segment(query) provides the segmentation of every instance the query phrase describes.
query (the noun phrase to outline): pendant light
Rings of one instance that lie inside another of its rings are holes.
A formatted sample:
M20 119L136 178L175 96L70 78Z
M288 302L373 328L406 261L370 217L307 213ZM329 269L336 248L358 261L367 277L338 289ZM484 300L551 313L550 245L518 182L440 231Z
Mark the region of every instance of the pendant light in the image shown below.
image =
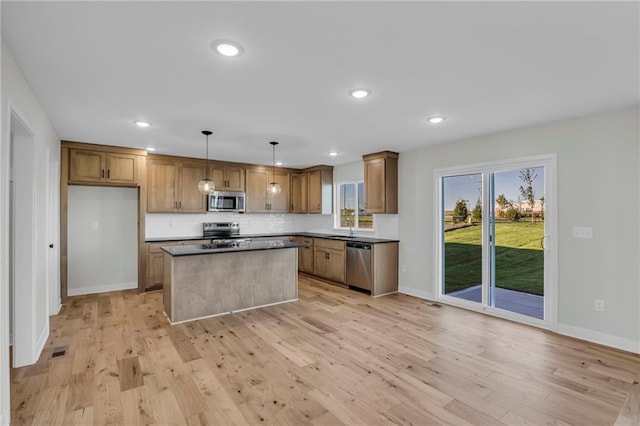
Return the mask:
M271 194L277 194L281 192L281 186L275 180L275 151L276 147L279 143L275 141L271 141L273 142L269 142L272 146L273 155L272 170L272 177L273 181L267 185L267 192Z
M215 189L215 185L213 181L208 178L209 162L209 146L208 137L213 133L207 130L203 130L201 134L204 134L206 138L206 164L205 179L201 180L198 185L198 190L204 195L210 195Z

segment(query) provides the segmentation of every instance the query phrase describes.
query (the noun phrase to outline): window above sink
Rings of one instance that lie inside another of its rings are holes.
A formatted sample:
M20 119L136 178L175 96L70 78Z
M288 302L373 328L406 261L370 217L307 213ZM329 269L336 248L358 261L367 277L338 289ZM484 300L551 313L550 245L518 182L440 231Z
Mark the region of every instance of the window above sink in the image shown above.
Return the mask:
M334 228L342 230L373 231L373 214L366 212L364 199L365 189L365 185L363 181L347 182L337 183L335 186L336 199L334 217Z

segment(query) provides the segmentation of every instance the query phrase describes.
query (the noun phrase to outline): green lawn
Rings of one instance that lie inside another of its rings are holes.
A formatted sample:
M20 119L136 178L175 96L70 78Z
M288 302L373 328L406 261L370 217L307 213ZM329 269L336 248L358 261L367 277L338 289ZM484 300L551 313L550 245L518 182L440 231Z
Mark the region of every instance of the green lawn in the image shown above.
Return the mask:
M543 252L539 244L544 232L544 223L532 224L528 222L506 222L496 224L496 286L538 295L543 295ZM445 233L445 294L482 283L481 247L482 227L478 225L453 230Z

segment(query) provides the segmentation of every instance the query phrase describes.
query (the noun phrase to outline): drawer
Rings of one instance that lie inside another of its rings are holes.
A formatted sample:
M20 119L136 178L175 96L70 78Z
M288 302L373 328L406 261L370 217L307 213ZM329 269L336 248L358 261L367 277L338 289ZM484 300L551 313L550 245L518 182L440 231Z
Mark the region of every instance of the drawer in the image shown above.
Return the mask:
M312 247L314 246L314 238L300 237L298 237L298 241L302 243L306 244Z
M319 248L317 247L343 251L345 250L345 241L318 238L314 238L314 247Z

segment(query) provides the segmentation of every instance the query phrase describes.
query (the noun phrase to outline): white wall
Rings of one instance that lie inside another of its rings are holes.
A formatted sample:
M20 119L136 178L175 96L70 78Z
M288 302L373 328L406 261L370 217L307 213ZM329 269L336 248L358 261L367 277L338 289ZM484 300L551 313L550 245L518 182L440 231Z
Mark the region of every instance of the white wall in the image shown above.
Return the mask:
M137 253L138 199L138 188L131 188L69 186L68 191L68 296L138 288Z
M406 265L406 272L400 272L400 288L403 292L430 298L434 296L434 216L433 171L438 168L553 153L557 153L558 167L557 185L558 213L558 332L630 350L640 352L640 278L638 269L640 229L638 225L639 193L639 112L637 107L553 123L402 153L399 159L399 211L400 265ZM591 226L595 237L589 240L571 238L572 226ZM595 312L594 298L605 299L606 312Z
M43 110L22 75L6 45L2 41L1 50L1 69L0 90L1 114L0 179L0 353L0 423L8 423L9 417L8 303L8 254L9 162L9 146L10 110L14 111L26 122L33 133L36 152L35 165L35 175L37 191L34 195L36 208L35 215L35 251L33 259L36 287L34 305L36 310L34 314L35 334L37 338L37 350L33 355L33 362L37 359L41 346L45 343L48 336L48 317L49 307L47 298L50 292L52 298L59 293L59 282L51 283L50 290L46 288L47 278L46 263L49 240L46 224L45 209L47 199L48 180L44 173L46 169L46 147L50 148L51 156L50 161L59 161L59 138ZM54 235L59 236L59 230L55 229Z

